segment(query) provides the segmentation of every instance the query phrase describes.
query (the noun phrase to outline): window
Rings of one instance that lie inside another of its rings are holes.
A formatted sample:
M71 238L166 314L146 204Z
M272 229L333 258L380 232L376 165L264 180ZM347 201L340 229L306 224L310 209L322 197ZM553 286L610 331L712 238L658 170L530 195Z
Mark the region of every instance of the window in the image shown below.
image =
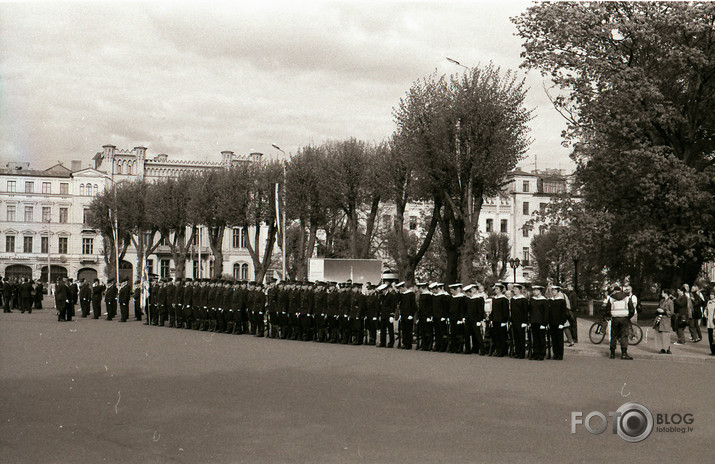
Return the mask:
M529 228L525 226L522 228L523 236L524 237L529 237Z
M523 181L523 192L525 193L529 193L529 182L527 181Z
M68 238L66 237L59 237L58 240L58 253L63 254L67 254L68 252Z
M25 193L34 193L34 182L32 181L26 181L25 184Z
M7 236L6 237L6 252L13 253L15 252L15 236L9 235Z
M90 255L93 254L93 238L83 238L82 241L82 254L86 255Z
M241 229L239 228L233 228L232 233L232 247L235 248L239 248L240 244Z
M197 260L193 260L193 272L192 272L194 280L199 278L199 264Z
M85 194L85 186L84 184L80 184L80 196L84 196Z
M487 219L486 222L486 232L489 232L487 233L493 232L493 219Z
M243 228L241 228L241 232L240 245L241 248L246 248L247 233L245 229Z
M33 251L33 237L31 236L26 236L24 237L23 246L23 252L26 253L32 253Z
M248 264L245 263L241 265L241 280L248 280Z
M161 261L160 259L160 274L161 278L168 278L170 273L170 260L166 259L162 259Z
M526 215L530 215L529 202L523 202L523 214Z
M16 192L16 181L8 181L7 184L7 191L10 192Z
M234 279L240 280L240 264L236 263L234 263L233 268L233 272L232 274Z
M83 211L83 224L87 225L88 223L89 225L89 218L90 212L89 208L84 208Z
M42 193L52 193L52 184L51 184L48 182L43 182L42 185Z
M500 228L501 233L507 233L508 231L508 222L506 219L502 219L501 221Z
M540 209L540 213L544 214L546 209L547 204L545 203L540 203L539 207Z
M41 253L45 254L48 253L49 247L49 238L48 236L45 236L41 237Z
M7 208L7 220L8 222L12 222L16 221L16 206L12 205L8 205Z
M93 194L95 197L98 193L98 186L99 185L95 184L94 183L92 195Z
M530 258L530 251L529 247L523 247L522 260L523 267L524 266L529 266Z
M51 220L51 207L43 206L42 209L42 222L45 223L49 223Z
M67 223L68 221L68 208L63 208L61 207L59 211L59 222L62 223Z
M34 207L32 206L25 206L25 210L24 221L27 222L33 222L34 218Z
M192 241L191 239L191 244L195 246L198 246L199 242L200 229L197 229L193 236Z
M147 274L153 274L154 272L153 263L153 259L147 259L146 262L146 268Z
M417 217L415 216L410 216L409 221L409 230L416 230L417 226Z
M69 193L69 184L67 183L60 183L60 194L63 195L68 195Z
M214 275L214 261L212 260L210 261L209 262L209 276L213 277Z

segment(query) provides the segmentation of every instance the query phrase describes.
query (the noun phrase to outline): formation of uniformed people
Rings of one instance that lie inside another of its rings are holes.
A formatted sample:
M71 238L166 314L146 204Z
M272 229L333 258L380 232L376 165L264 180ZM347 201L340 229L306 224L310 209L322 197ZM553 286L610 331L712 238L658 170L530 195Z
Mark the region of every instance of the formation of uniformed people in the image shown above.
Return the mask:
M528 292L521 284L495 284L489 296L481 284L418 283L410 287L403 282L377 285L354 283L282 281L264 285L254 282L211 279L153 280L147 288L145 304L146 324L229 334L249 334L254 336L329 343L394 347L427 351L474 354L537 360L564 358L563 329L569 325L566 299L557 286L549 287L547 296L543 285L531 285ZM118 304L122 322L128 319L130 298L135 300L135 320L141 320L141 290L137 282L133 292L126 278L118 288L111 279L106 290L95 281L91 299L103 292L109 321L116 317Z

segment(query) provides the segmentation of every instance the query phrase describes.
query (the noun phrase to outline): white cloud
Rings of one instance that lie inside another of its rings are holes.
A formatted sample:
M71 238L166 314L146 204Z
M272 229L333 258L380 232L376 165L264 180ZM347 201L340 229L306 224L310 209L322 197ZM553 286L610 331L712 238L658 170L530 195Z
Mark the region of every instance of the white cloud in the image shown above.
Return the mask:
M392 109L414 81L435 72L456 73L462 70L444 59L448 55L469 66L491 61L505 68L518 68L520 44L508 19L524 10L529 3L445 2L395 3L342 2L177 4L173 3L140 3L0 4L0 162L24 158L40 169L60 160L82 159L85 164L107 142L125 149L144 144L151 154L166 153L173 157L218 159L220 150L273 152L271 142L292 153L307 144L348 137L379 141L393 132ZM529 75L528 82L532 89L527 103L538 108L534 123L532 152L538 153L540 163L568 164L567 151L559 146L562 123L544 96L539 75Z

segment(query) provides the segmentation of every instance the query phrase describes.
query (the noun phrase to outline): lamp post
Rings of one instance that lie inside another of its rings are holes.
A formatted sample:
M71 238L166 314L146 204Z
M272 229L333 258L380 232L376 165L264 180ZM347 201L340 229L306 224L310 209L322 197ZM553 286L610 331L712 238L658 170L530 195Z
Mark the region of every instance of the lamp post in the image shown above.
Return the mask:
M519 266L520 266L521 262L519 258L510 258L508 262L513 271L513 280L515 284L516 282L516 271Z
M287 179L286 172L286 153L280 147L272 143L272 147L283 153L284 156L282 166L283 164L283 186L282 193L283 198L281 212L281 220L283 229L281 234L282 238L282 274L283 280L287 280L286 246L286 203L287 205L286 196L286 183Z
M49 218L45 222L47 229L47 261L48 265L47 282L48 286L47 288L48 292L48 296L51 296L51 253L50 249L51 245L51 234L50 225L51 219ZM54 298L53 301L54 303Z
M464 68L465 70L469 71L470 68L462 64L458 61L449 57L446 57L447 60L452 63Z

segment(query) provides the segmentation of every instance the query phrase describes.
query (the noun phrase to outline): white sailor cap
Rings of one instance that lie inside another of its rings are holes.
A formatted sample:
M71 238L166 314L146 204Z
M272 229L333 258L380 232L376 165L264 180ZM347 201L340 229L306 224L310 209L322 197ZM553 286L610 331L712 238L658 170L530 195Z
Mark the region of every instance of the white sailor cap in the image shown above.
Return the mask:
M449 288L454 289L463 287L462 286L462 284L460 283L456 283L449 285Z
M381 291L385 289L386 287L387 289L387 284L384 283L380 285L376 288L377 291Z
M405 282L403 281L398 283L394 286L397 288L400 288L405 285Z
M465 286L463 289L465 292L470 290L476 286L473 284L469 284Z

